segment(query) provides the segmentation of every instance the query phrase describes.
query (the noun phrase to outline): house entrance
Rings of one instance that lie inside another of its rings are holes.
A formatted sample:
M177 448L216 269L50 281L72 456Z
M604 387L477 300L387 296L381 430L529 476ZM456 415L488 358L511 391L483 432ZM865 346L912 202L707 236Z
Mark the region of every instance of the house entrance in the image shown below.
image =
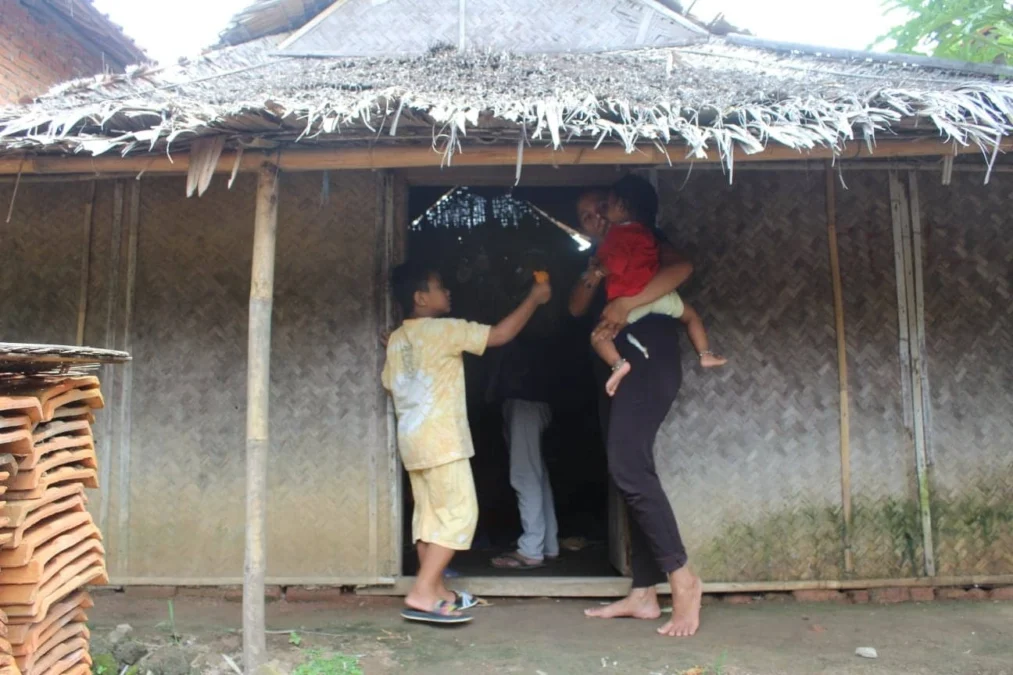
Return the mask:
M592 326L590 317L572 318L567 310L569 292L587 265L589 244L564 228L576 225L575 202L581 191L577 188L415 187L410 191L407 257L423 261L439 271L452 295L452 317L494 325L521 301L530 287L534 268L550 272L553 286L552 302L540 308L521 336L519 343L540 351L538 386L551 410L551 419L542 436L542 448L552 487L561 547L560 559L529 571L496 569L490 559L515 550L522 531L517 495L511 485L509 453L504 431L504 399L512 389L503 383L517 374L509 346L488 351L483 357L465 356L469 421L476 452L472 464L480 510L478 527L472 550L456 556L450 568L460 576L611 576L619 573L610 562L609 536L610 504L605 455L600 422L598 387L594 379L588 338ZM403 574L414 575L417 564L411 537L412 500L405 478L403 522L405 547Z

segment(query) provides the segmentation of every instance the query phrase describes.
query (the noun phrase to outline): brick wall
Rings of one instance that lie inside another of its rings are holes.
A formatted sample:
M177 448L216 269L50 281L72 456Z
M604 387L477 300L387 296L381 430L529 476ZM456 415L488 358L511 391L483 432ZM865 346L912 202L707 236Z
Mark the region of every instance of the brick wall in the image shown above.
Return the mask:
M30 9L17 0L0 0L0 104L15 103L24 97L33 97L45 92L54 84L78 77L92 75L102 72L104 67L102 55L98 48L78 35L67 21L44 10Z

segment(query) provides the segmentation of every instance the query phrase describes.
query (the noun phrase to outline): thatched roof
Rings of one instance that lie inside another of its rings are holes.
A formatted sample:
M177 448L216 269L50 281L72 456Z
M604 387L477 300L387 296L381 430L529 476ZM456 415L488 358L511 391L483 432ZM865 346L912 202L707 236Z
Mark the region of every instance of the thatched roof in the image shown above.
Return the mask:
M941 138L962 145L978 146L990 154L997 141L1013 131L1013 86L1004 79L960 72L959 63L942 68L778 51L742 45L742 40L717 38L689 47L595 54L509 55L435 49L423 57L394 59L307 59L275 57L271 53L284 34L208 53L195 62L156 69L137 68L122 76L103 76L59 86L30 106L0 110L0 154L132 153L182 151L200 137L224 136L228 147L272 147L288 144L429 144L450 153L463 143L593 144L618 142L631 150L638 144L684 145L690 155L716 149L727 159L736 146L753 153L772 143L800 149L841 146L852 139L871 144L885 136Z

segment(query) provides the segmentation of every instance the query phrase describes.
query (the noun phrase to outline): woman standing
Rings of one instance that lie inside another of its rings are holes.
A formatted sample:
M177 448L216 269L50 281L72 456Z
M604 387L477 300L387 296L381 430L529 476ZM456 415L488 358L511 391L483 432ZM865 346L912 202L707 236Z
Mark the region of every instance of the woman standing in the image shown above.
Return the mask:
M657 630L661 635L685 637L693 635L698 628L702 586L699 578L689 569L685 548L670 504L655 470L654 447L657 434L681 386L681 363L679 345L680 321L667 316L649 315L628 328L625 323L630 310L654 301L681 285L692 274L692 265L680 260L655 225L659 199L648 181L629 175L615 184L607 197L631 219L653 228L659 238L661 270L639 295L610 302L602 309L599 329L614 337L621 355L634 366L608 407L606 443L609 475L624 498L629 510L633 583L629 596L617 602L584 612L588 617L657 619L661 614L655 586L668 579L673 593L673 617ZM577 202L582 230L594 240L600 240L611 225L604 217L604 200L601 192L588 192ZM570 312L575 316L586 314L600 294L603 273L593 260L570 296Z

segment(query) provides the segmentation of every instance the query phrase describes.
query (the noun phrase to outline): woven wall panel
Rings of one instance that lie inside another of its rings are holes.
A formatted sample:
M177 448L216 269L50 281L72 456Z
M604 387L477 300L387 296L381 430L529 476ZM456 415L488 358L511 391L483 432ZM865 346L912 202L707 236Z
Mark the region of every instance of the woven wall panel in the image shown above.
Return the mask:
M83 233L85 205L90 196L90 185L82 182L69 183L25 183L19 187L10 223L3 223L0 235L0 254L4 263L0 266L0 334L5 341L42 343L73 343L76 338L82 256L87 252ZM0 185L1 220L5 218L12 199L13 185Z
M838 578L843 557L839 528L840 501L836 354L821 175L739 173L732 188L719 172L696 172L684 186L685 172L662 172L660 188L665 198L662 221L676 244L691 255L697 271L684 295L703 314L714 348L732 358L730 366L718 371L702 371L684 339L684 387L658 442L658 464L692 556L705 578L725 581Z
M375 316L374 257L377 206L376 175L368 172L332 172L329 202L321 204L321 175L309 174L283 176L281 188L272 361L272 457L269 486L269 567L271 575L364 576L370 571L369 494L376 494L377 540L381 521L388 522L389 504L380 497L387 495L385 456L386 433L377 405L379 382L374 373L379 346Z
M126 569L132 577L163 576L234 577L242 573L243 550L246 324L252 239L254 181L243 176L230 192L217 180L203 198L186 199L182 178L158 178L143 181L136 289L136 309L133 322L133 418L130 454L131 476L129 504L129 551Z
M471 49L519 52L599 51L629 48L634 45L657 46L679 44L696 35L652 7L637 0L469 0L466 4L466 45ZM349 56L384 56L422 53L437 45L459 45L460 3L456 0L397 0L379 3L371 0L350 0L286 49L293 53L331 53Z
M254 181L241 178L230 192L218 181L204 198L186 200L181 179L155 179L144 183L134 333L133 423L129 515L129 577L187 576L209 578L241 575L243 552L246 327L254 200ZM378 421L373 406L377 384L371 376L377 346L372 307L374 201L372 174L347 173L331 186L329 203L321 205L321 176L283 176L279 209L275 310L273 326L271 445L268 512L269 575L276 576L366 575L369 568L369 527L370 457L375 450Z
M1013 247L1010 243L1010 205L1013 198L1013 180L1007 174L993 175L989 186L982 185L982 174L956 174L950 187L939 185L937 175L920 175L925 253L925 290L928 356L933 408L933 510L937 572L944 575L971 574L1013 574Z
M921 527L917 514L913 438L905 429L898 338L897 300L892 223L886 172L844 171L845 188L837 179L837 222L846 327L849 384L853 521L852 545L856 576L867 578L909 577L923 573Z

